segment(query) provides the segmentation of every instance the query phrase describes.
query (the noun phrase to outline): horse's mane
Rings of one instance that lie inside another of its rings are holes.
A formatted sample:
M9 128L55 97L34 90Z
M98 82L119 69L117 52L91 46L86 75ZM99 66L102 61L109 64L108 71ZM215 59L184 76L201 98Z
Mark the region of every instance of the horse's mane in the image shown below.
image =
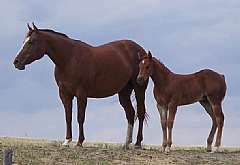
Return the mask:
M55 30L47 29L40 29L40 31L48 32L52 33L63 36L69 38L66 34L54 31Z
M59 35L64 37L69 38L66 34L59 32L49 29L40 29L40 31L47 32L48 32ZM88 45L90 45L80 40L72 39L79 42L80 42L84 44Z

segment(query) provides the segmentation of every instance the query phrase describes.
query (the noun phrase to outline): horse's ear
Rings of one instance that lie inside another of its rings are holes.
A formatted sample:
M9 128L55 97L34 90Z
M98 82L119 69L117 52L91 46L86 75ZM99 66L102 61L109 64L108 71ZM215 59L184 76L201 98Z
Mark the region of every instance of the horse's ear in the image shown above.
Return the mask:
M33 30L30 26L28 22L27 24L27 26L30 32L31 31Z
M39 30L35 25L33 21L32 23L34 31L38 32Z
M152 55L150 51L148 51L148 55L149 59L152 59Z

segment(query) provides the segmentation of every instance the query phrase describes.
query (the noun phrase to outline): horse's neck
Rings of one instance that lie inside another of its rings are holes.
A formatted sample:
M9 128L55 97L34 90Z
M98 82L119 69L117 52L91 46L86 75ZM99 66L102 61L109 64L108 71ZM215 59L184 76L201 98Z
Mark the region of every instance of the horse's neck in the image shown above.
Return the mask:
M159 88L167 84L170 77L173 73L165 66L156 59L154 59L153 66L153 72L151 77L156 87L157 85Z
M65 67L68 62L74 55L73 50L75 46L76 43L77 42L69 38L60 36L53 34L49 34L47 40L47 48L46 53L53 62L57 67ZM84 50L85 47L88 47L88 45L84 43L79 41L78 45L79 49L79 53L81 53L81 46Z

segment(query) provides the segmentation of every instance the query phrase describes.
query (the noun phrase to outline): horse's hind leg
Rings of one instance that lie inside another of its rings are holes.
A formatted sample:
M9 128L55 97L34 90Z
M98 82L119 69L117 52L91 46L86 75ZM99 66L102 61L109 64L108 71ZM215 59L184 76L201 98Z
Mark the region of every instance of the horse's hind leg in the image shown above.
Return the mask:
M122 107L124 108L127 120L128 120L128 125L127 134L126 138L125 147L128 148L128 146L132 141L132 137L134 122L135 112L133 107L131 101L130 97L133 89L129 83L127 86L118 93L119 97L119 101Z
M143 139L143 134L142 136L143 128L143 123L146 116L145 99L145 91L147 87L148 82L145 83L145 84L141 86L135 85L134 89L137 103L137 115L139 122L139 126L138 131L137 140L135 144L136 147L141 147L141 143Z
M208 100L206 99L201 101L200 102L200 103L204 108L211 118L212 120L212 127L207 140L207 151L210 152L211 152L212 148L212 144L216 130L217 126L216 120L214 115L213 112L212 108Z
M216 141L215 145L216 149L216 152L220 152L220 149L219 148L221 144L222 132L223 127L224 123L224 115L222 111L222 108L221 103L216 103L212 105L213 112L215 116L217 124L217 129L218 127Z

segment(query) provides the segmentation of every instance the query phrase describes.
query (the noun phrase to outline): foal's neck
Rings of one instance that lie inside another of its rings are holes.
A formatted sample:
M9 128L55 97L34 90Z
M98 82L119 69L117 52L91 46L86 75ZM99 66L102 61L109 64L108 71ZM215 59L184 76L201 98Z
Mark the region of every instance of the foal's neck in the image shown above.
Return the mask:
M163 64L159 61L157 59L153 58L153 72L151 76L152 79L154 83L154 85L159 87L159 88L167 84L170 77L173 73Z
M60 68L63 67L65 67L67 62L72 58L75 53L73 51L77 41L74 41L74 40L67 37L55 34L50 33L48 32L44 32L45 37L46 35L47 46L46 53L56 66ZM77 43L83 46L80 46L78 44L79 49L79 54L81 50L81 47L84 49L84 48L88 47L88 45L84 43L79 41L79 43Z

